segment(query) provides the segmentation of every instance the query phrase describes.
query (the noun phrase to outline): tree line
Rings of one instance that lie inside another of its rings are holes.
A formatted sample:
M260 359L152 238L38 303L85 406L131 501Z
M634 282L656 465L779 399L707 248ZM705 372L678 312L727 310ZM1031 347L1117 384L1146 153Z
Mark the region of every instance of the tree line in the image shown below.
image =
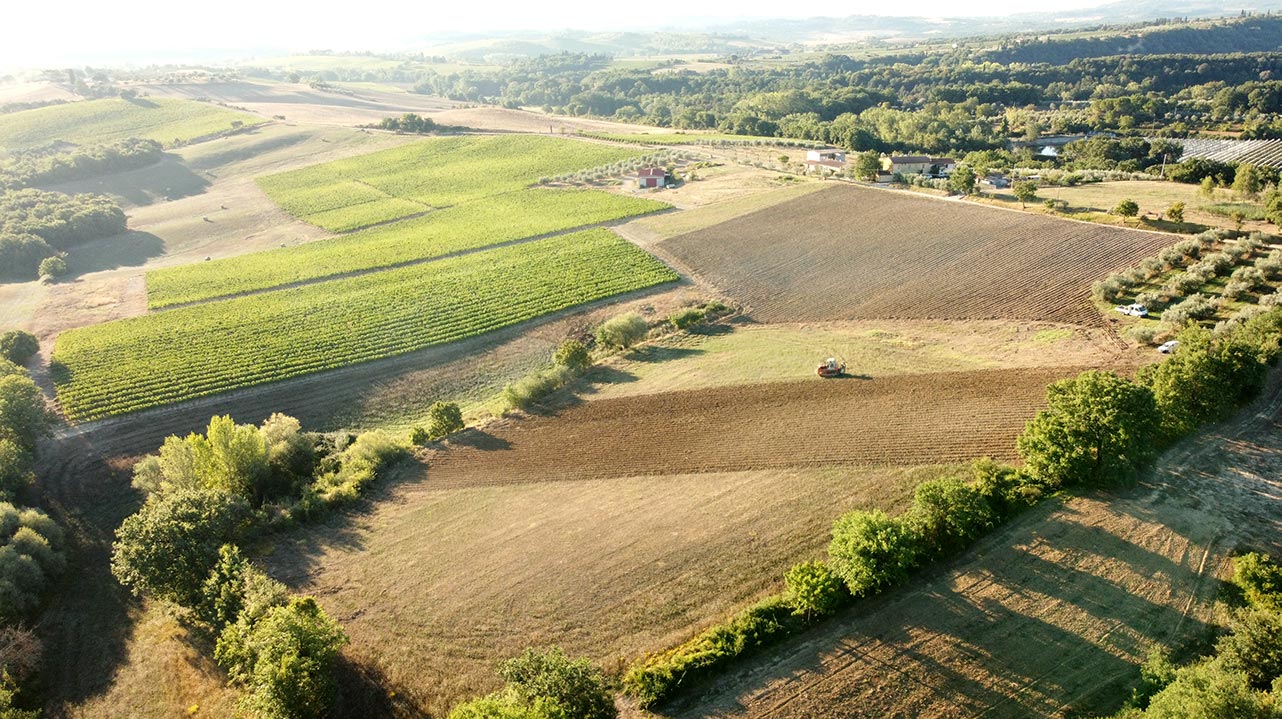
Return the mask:
M45 269L50 269L48 274L56 276L67 269L59 256L76 245L95 239L122 234L126 229L125 213L115 202L104 196L88 194L71 195L28 188L0 192L0 280L16 281L35 279Z
M0 160L0 190L15 190L39 184L48 184L87 179L107 174L137 169L158 162L164 154L161 144L149 139L129 138L115 143L66 149L60 144L35 149L12 151Z

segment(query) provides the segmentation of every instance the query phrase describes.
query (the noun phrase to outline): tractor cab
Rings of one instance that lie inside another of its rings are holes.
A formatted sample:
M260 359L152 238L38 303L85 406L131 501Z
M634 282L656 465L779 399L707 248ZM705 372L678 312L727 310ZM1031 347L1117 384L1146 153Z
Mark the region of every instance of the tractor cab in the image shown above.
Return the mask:
M817 367L817 375L824 378L829 378L838 377L845 373L846 367L845 363L840 363L834 358L829 358Z

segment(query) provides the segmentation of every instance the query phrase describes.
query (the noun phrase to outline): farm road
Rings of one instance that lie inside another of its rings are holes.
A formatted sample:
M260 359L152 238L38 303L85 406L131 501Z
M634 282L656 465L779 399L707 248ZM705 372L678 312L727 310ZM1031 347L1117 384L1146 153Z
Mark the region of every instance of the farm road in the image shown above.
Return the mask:
M1050 502L984 540L952 566L928 574L907 589L863 606L747 664L699 696L663 712L672 717L1047 717L1084 712L1110 713L1138 677L1137 665L1153 642L1176 647L1205 637L1219 583L1238 547L1282 548L1282 433L1282 396L1275 382L1267 398L1231 423L1214 429L1167 455L1145 483L1130 491Z

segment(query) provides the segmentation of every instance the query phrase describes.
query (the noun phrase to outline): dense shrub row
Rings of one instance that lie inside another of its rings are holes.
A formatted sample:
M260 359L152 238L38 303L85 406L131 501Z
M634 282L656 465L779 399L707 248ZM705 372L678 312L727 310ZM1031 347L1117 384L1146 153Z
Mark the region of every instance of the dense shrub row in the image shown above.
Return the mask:
M13 151L0 160L0 190L20 189L43 183L58 183L90 178L106 174L131 170L152 164L162 159L163 151L161 144L153 140L129 138L112 144L80 147L70 150L62 150L57 147Z
M1131 482L1155 460L1159 450L1204 424L1223 419L1259 394L1267 365L1279 359L1282 334L1282 311L1275 310L1247 320L1231 331L1216 334L1193 325L1179 333L1180 349L1164 362L1144 368L1135 381L1104 371L1090 371L1048 386L1046 408L1030 421L1016 443L1024 464L1019 470L980 460L968 470L919 484L911 507L899 517L878 510L849 512L834 522L827 563L807 562L791 568L785 579L785 591L760 602L669 651L647 657L633 665L624 677L624 691L648 707L715 673L742 656L791 635L850 600L873 596L907 581L915 570L960 552L997 525L1050 493L1065 488L1118 486Z
M544 651L528 650L520 656L507 660L500 665L499 672L506 684L499 692L459 704L450 712L449 719L615 719L618 713L602 671L585 659L571 660L557 646Z

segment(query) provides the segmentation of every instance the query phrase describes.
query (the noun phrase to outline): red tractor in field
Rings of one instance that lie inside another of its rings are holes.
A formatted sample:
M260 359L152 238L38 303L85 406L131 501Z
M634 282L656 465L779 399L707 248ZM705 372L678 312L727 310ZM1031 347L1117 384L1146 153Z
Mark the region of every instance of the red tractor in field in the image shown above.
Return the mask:
M825 378L833 378L842 376L846 370L846 365L838 362L835 358L830 357L818 366L817 371L818 376Z

